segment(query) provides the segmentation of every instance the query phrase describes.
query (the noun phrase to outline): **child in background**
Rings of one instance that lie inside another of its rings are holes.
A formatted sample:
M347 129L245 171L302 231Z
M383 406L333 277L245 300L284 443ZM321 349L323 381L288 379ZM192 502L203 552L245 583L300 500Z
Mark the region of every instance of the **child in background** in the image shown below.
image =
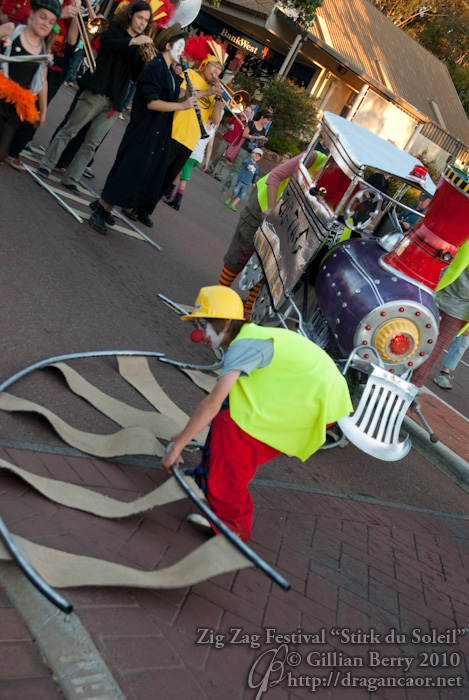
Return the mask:
M239 174L231 195L224 203L233 211L236 211L236 206L241 199L247 199L249 192L254 186L258 173L257 161L259 161L263 155L263 151L259 148L255 148L250 156L244 160L243 165Z
M8 155L14 137L24 122L34 125L34 128L43 128L47 110L47 67L44 63L31 61L16 63L4 60L0 59L0 162ZM31 0L28 25L16 25L10 22L0 26L0 51L8 58L21 56L32 57L47 53L55 42L55 24L61 14L61 6L58 0Z
M177 185L177 191L173 194L163 197L163 201L177 211L180 207L181 201L183 196L193 168L200 165L202 171L206 170L211 157L213 146L213 141L218 125L209 120L205 123L205 130L209 137L199 139L193 151L184 166L179 177L174 181L174 185Z

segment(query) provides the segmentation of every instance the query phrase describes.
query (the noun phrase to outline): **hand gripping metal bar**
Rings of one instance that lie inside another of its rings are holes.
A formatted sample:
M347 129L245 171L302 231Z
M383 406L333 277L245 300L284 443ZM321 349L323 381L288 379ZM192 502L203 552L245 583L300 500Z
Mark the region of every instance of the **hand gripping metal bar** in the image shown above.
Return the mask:
M278 585L285 590L289 590L291 586L289 582L285 579L261 558L232 532L191 489L176 465L172 465L171 471L184 491L197 507L218 530L240 551L262 571L274 581ZM172 446L170 442L168 449Z

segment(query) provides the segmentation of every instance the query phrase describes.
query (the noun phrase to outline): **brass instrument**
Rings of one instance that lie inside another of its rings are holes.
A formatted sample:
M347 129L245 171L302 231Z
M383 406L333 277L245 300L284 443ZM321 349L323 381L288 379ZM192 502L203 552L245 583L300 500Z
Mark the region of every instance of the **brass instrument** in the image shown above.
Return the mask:
M153 42L149 43L139 44L140 55L143 61L147 63L157 56L157 51ZM139 28L142 29L142 34L144 28Z
M96 72L96 62L91 45L90 37L94 37L107 31L109 27L109 21L103 17L97 17L92 8L88 0L84 0L89 18L86 23L80 12L80 2L77 2L77 19L80 38L83 44L83 51L91 73Z
M222 97L225 106L243 127L245 126L237 115L242 113L249 104L251 99L249 93L243 89L235 92L219 78L216 78L221 88L229 95L229 99L226 100Z

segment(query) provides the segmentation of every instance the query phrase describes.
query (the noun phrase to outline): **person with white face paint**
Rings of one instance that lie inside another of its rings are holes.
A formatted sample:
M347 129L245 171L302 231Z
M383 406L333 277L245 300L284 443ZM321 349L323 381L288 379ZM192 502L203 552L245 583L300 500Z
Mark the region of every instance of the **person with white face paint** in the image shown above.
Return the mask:
M283 452L305 461L326 441L326 427L349 413L352 407L346 381L329 356L317 345L295 332L285 329L262 327L244 321L244 308L241 298L233 289L218 285L201 288L193 312L180 319L196 321L198 328L190 334L193 341L203 340L214 349L226 348L225 360L214 388L198 406L184 429L172 438L173 444L160 463L169 474L171 466L178 463L183 448L203 429L211 423L201 466L187 472L205 492L211 509L228 527L244 541L250 540L254 508L248 486L259 467ZM197 528L213 534L209 521L200 514L191 514L187 520Z
M134 97L131 119L118 150L115 162L108 176L100 199L92 203L93 213L88 222L98 233L107 234L107 225L113 225L114 219L111 212L114 205L119 205L127 216L134 220L138 219L148 226L154 225L147 213L148 204L159 198L168 159L173 117L175 112L193 108L197 101L179 88L180 80L173 71L173 65L178 62L184 50L184 39L180 23L176 23L158 34L154 44L160 53L145 66Z

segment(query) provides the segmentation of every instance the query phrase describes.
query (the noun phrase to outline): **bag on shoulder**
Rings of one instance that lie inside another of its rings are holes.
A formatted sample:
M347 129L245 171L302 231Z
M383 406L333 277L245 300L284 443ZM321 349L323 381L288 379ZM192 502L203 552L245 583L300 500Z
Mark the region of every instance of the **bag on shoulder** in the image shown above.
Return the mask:
M225 159L232 163L233 163L238 153L245 141L241 134L226 150L224 154Z

